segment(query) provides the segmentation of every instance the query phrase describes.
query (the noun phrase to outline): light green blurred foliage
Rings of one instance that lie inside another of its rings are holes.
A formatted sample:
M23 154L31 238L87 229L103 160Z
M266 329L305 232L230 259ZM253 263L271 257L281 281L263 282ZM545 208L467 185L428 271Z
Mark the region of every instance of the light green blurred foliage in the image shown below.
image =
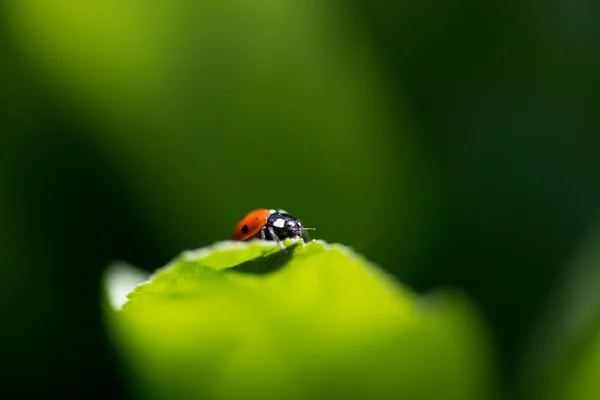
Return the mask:
M155 241L176 240L188 247L228 238L237 219L255 207L281 207L302 218L305 224L318 227L318 237L347 243L381 261L397 259L398 254L412 254L425 244L421 239L436 216L431 207L434 198L432 176L400 105L391 101L386 73L368 41L341 4L290 0L281 2L211 1L160 1L152 2L112 0L91 2L14 0L7 7L14 39L34 62L42 79L59 87L65 98L92 127L97 145L121 174L123 190L128 191L142 219L166 228ZM392 242L396 248L394 255L384 250Z
M212 399L394 399L401 398L478 400L490 396L492 374L489 344L479 318L465 299L450 293L420 298L385 274L382 270L343 246L314 241L306 245L294 245L281 253L274 243L253 241L249 243L220 243L212 247L185 253L154 275L152 282L140 286L132 292L122 310L107 308L107 320L139 396L146 399L197 398ZM244 272L264 265L269 269L260 274Z
M575 366L572 374L567 374L567 383L564 398L570 400L582 400L596 398L600 398L600 382L598 377L600 376L600 333L598 331L591 341L588 341L581 358Z
M544 400L548 399L565 400L593 399L600 398L600 341L600 292L596 289L600 278L600 223L597 222L582 242L567 270L558 282L547 310L538 323L531 338L521 369L522 385L525 398Z

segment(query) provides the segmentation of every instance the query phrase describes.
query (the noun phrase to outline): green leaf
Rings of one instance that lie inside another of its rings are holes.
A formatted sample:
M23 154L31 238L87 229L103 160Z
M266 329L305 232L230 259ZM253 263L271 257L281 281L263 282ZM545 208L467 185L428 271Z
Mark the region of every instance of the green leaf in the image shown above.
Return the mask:
M187 398L220 399L324 399L342 398L363 399L409 398L480 399L489 395L491 373L488 346L480 321L464 298L453 292L420 298L378 268L344 246L327 244L319 241L292 243L288 240L286 251L280 251L274 243L260 241L218 243L209 248L186 252L154 275L150 283L140 284L130 295L122 310L106 307L109 327L131 375L136 393L142 398L163 399Z
M523 362L521 375L524 398L531 399L571 400L578 399L593 399L600 398L600 384L598 380L600 373L600 292L597 287L600 280L600 222L597 222L583 241L574 258L559 281L553 297L549 303L548 311L538 324L532 335L529 352Z

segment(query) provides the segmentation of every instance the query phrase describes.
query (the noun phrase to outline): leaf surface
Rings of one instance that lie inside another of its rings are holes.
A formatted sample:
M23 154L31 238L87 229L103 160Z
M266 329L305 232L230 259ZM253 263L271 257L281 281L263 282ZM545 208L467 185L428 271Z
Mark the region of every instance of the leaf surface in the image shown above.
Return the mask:
M275 399L316 399L349 398L366 399L411 398L480 399L489 392L490 365L485 335L478 318L464 298L454 293L419 297L374 265L344 246L327 244L319 241L292 243L288 240L286 251L280 251L274 243L255 241L241 243L223 242L204 249L184 253L132 292L122 310L107 308L107 320L142 398Z

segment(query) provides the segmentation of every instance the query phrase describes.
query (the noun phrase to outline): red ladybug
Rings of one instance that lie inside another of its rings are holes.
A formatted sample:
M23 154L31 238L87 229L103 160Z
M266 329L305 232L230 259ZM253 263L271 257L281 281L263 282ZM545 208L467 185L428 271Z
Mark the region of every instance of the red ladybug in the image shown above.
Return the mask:
M310 240L307 230L314 230L314 228L305 228L299 220L283 210L279 209L258 209L249 213L239 222L234 231L232 237L233 240L244 241L254 238L258 238L262 240L272 240L278 243L281 249L285 249L281 241L287 238L302 238L305 242Z

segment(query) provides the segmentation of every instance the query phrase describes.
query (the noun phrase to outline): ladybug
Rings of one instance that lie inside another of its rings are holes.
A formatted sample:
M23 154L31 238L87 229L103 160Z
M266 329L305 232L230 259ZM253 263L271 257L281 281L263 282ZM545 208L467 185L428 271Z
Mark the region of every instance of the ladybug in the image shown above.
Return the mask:
M287 238L301 238L305 241L310 241L307 230L313 230L316 228L305 228L299 220L283 210L279 209L257 209L249 213L239 222L234 231L232 237L233 240L244 241L254 238L258 238L262 240L271 240L277 242L282 251L284 247L281 241Z

